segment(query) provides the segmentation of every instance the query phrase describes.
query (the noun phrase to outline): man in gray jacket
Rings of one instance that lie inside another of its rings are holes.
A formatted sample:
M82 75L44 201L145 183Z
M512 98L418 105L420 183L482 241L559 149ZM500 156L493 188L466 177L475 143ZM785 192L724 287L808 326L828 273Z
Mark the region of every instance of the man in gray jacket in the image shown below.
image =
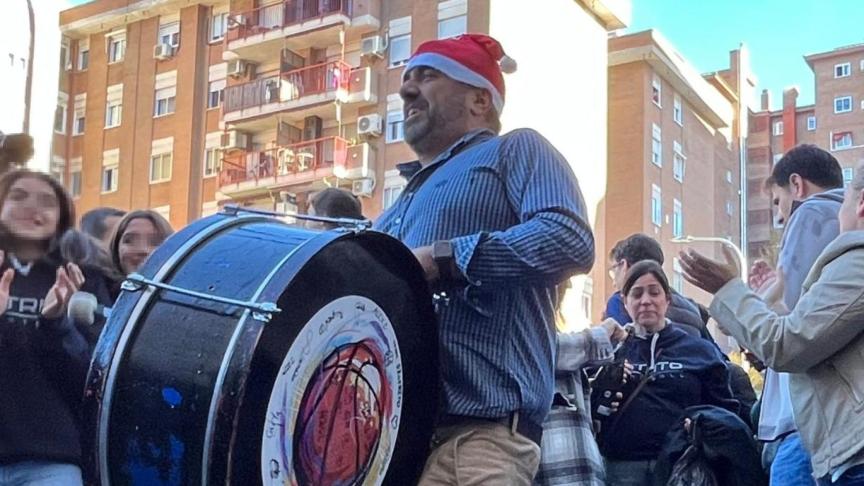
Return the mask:
M839 215L840 235L819 255L803 285L800 299L788 315L781 315L773 310L770 302L773 298L782 299L782 286L762 300L738 279L738 267L733 255L725 248L726 263L717 262L692 251L680 253L686 280L715 295L711 308L712 314L722 328L774 369L790 373L790 391L795 419L803 444L810 453L813 473L821 486L864 485L864 369L861 365L864 358L864 268L864 163L861 163L854 179L846 189ZM779 281L784 281L781 268Z
M843 200L843 185L842 170L838 162L830 153L813 145L799 145L786 153L774 167L765 187L771 191L779 222L786 224L781 242L777 268L782 269L782 282L778 281L774 272L764 264L757 263L751 271L750 286L758 292L770 292L770 286L783 285L782 299L787 309L793 309L801 294L802 284L818 256L839 233L838 213ZM757 436L759 440L771 444L766 446L765 463L770 463L770 486L802 486L813 484L809 457L796 430L789 391L789 375L769 368L766 373ZM772 460L768 451L777 451Z

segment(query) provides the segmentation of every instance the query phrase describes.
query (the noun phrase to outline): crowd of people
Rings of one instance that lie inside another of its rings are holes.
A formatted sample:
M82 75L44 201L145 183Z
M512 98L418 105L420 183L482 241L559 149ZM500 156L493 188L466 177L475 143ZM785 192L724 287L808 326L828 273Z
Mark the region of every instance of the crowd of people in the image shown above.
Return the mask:
M708 308L673 290L663 269L665 257L658 241L636 233L618 242L608 256L615 293L609 297L603 321L583 331L566 332L558 309L569 277L589 272L595 262L595 244L584 201L569 162L540 134L527 128L500 134L505 97L504 73L516 67L497 41L484 35L470 34L421 44L406 65L400 94L404 104L404 137L419 158L398 168L408 181L404 192L373 225L411 247L431 287L451 296L438 310L441 384L440 411L420 485L760 485L864 485L864 285L864 165L844 190L840 165L828 152L807 144L786 152L765 183L785 227L777 264L756 261L744 283L739 263L727 248L720 262L690 250L679 255L686 280L714 296ZM86 290L108 307L117 298L123 277L138 270L173 230L164 218L152 210L94 209L78 220L69 193L51 176L23 169L8 169L0 182L0 485L81 485L82 426L78 416L84 379L101 324L83 326L67 317L65 310L73 293ZM337 224L323 217L363 219L360 201L349 192L333 188L311 197L308 227L327 230ZM708 329L711 319L765 367L765 387L758 402L746 372L720 350Z

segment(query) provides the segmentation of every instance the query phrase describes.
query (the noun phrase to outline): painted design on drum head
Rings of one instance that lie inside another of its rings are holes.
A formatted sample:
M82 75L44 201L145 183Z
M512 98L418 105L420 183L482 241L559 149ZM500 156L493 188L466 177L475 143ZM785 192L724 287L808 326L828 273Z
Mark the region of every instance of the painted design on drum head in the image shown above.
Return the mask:
M299 333L284 359L270 396L262 443L262 479L264 485L321 486L375 485L383 482L395 445L402 405L402 375L401 358L395 334L388 318L379 306L366 297L348 296L332 301L315 314Z

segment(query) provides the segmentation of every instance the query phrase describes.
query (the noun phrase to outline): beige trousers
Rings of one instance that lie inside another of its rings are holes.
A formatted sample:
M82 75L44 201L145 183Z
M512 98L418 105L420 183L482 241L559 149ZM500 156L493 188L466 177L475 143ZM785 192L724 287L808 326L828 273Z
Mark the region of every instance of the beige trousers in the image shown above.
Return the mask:
M540 448L536 443L512 430L506 425L478 421L454 426L438 428L433 436L433 450L427 461L418 486L457 486L490 485L494 486L531 485L538 468L540 460Z

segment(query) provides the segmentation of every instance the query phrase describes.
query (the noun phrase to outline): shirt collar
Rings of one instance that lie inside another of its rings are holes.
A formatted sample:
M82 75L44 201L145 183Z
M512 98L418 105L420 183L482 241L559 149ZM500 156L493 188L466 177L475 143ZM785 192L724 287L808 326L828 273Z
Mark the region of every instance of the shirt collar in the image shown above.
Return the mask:
M426 168L438 165L438 164L451 158L455 152L484 134L491 136L496 135L489 128L479 128L471 131L467 133L440 154L429 164L425 168L418 160L397 164L396 167L400 175L407 180L410 180L412 177Z

